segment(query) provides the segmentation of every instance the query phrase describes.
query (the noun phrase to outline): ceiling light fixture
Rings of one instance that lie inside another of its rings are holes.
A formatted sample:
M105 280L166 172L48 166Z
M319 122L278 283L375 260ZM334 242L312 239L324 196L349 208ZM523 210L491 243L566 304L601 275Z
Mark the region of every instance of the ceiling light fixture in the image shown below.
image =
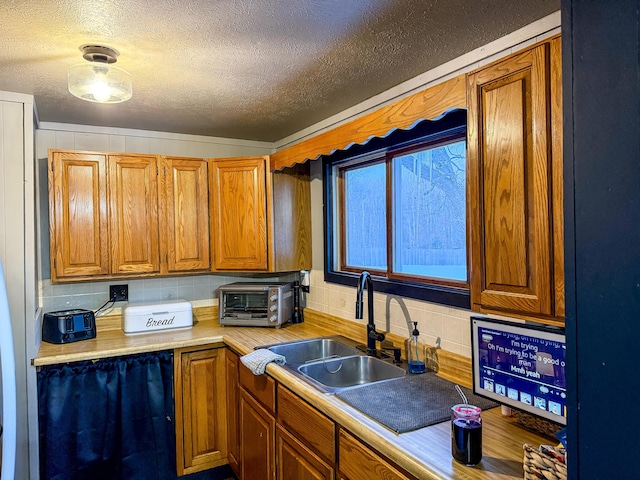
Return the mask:
M126 71L113 65L117 60L119 52L112 48L104 46L86 44L79 47L83 53L83 57L88 63L75 64L68 69L68 89L71 94L83 100L100 103L119 103L129 100L132 96L132 90L131 75Z

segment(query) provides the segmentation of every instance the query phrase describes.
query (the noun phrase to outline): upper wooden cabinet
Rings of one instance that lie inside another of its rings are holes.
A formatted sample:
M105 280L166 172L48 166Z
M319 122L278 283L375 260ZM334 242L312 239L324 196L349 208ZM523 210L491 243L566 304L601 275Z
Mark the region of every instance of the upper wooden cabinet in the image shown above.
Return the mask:
M52 151L49 157L49 201L51 256L51 275L53 280L68 277L95 276L106 275L109 271L109 249L107 192L107 163L105 155L97 154Z
M210 269L210 245L208 205L208 187L207 164L206 160L178 157L165 157L162 177L164 198L160 205L163 210L160 216L160 230L164 235L167 241L161 243L163 250L161 254L166 264L168 273L194 271L204 271Z
M216 241L213 244L214 270L268 270L267 201L267 192L270 187L267 181L267 157L249 157L248 158L216 159L211 160L211 230Z
M207 161L201 159L193 159L134 154L109 154L105 153L51 150L49 154L50 229L52 281L73 281L108 277L162 275L210 270Z
M219 159L210 159L211 219L213 270L224 271L291 271L311 268L311 243L309 165L300 165L282 172L270 173L269 156Z
M158 217L158 162L156 156L124 155L108 155L108 193L110 216L111 274L150 273L160 273Z
M472 310L532 318L555 323L564 316L564 275L563 258L561 100L560 38L556 37L471 73L468 77L468 184Z

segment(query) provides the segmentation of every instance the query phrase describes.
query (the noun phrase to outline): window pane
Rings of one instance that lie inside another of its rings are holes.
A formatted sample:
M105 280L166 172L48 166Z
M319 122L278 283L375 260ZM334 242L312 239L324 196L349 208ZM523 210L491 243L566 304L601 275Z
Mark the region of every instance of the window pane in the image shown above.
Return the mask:
M466 252L465 181L465 141L459 141L420 151L416 151L393 158L394 237L393 272L455 280L467 281Z
M362 167L345 170L344 175L345 185L344 192L344 206L346 251L345 258L347 266L382 270L386 270L387 261L386 232L386 167L384 163L379 163Z

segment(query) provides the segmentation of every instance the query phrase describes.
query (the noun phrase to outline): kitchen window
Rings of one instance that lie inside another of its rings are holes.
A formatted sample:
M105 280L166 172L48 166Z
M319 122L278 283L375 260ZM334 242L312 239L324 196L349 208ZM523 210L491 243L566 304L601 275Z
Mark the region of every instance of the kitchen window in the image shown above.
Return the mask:
M325 205L325 281L354 286L360 273L366 269L373 275L376 289L387 293L469 309L469 290L467 260L466 201L466 124L451 127L450 121L445 129L424 135L425 128L419 129L409 141L406 130L400 139L375 139L369 149L362 145L325 157L324 164Z

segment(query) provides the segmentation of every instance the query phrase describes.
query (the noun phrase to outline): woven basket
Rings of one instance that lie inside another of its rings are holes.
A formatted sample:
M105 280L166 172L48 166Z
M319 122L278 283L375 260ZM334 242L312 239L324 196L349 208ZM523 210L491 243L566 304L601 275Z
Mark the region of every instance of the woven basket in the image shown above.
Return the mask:
M523 444L524 454L524 459L523 463L524 475L524 480L544 479L549 480L567 480L567 469L566 465L552 456L542 453L540 449L528 444ZM545 446L546 449L555 451L564 454L564 450L549 446Z
M555 433L562 428L561 426L542 418L514 409L512 415L520 425L526 429L537 433L552 440L557 441Z

